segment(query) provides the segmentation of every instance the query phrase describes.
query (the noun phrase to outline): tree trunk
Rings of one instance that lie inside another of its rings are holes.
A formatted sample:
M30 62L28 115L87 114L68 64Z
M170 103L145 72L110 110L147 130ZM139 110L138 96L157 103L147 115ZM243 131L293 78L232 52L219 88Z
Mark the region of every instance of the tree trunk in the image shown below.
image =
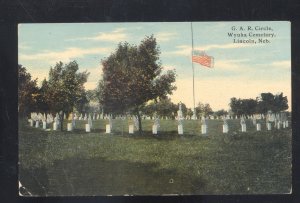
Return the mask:
M137 114L139 125L139 135L142 135L142 127L141 118L138 107L137 110Z
M63 124L64 116L64 112L62 111L61 110L59 114L60 118L60 130L63 131Z

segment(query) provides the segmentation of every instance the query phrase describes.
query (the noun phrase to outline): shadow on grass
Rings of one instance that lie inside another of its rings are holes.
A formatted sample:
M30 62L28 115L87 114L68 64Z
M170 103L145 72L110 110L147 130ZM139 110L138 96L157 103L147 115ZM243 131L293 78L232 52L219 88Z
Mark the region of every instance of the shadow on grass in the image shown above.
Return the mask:
M25 187L34 195L49 196L75 195L79 196L94 195L122 195L126 194L135 195L149 195L172 194L184 194L203 193L206 183L202 180L193 178L179 173L174 170L159 170L157 163L145 163L114 160L109 160L101 158L86 159L76 158L71 158L60 161L56 161L53 165L48 168L40 168L32 170L19 168L20 180Z

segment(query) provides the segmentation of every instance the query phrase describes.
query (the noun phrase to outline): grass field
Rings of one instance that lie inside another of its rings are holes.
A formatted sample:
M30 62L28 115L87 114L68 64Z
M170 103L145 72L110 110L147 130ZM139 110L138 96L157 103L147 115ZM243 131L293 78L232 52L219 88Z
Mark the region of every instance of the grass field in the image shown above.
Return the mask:
M105 134L105 120L98 120L93 123L94 128L90 134L84 131L84 121L77 121L77 128L74 132L46 131L30 127L27 122L19 120L19 179L26 188L34 195L79 195L149 195L172 194L255 194L286 193L290 192L292 182L291 175L291 140L292 132L291 128L278 130L266 131L264 122L261 132L256 132L255 126L247 119L247 133L241 133L239 120L229 120L229 134L222 134L222 120L208 120L208 136L201 135L201 125L199 121L184 121L184 136L177 135L177 122L170 120L161 120L159 136L154 137L151 133L151 128L153 121L143 120L144 136L128 135L128 121L114 120L112 134Z

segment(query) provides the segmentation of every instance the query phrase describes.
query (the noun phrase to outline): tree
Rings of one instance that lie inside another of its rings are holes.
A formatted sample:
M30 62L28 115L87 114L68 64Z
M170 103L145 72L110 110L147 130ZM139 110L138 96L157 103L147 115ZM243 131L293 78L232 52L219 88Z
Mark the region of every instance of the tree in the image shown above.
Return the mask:
M156 104L157 114L162 117L168 117L174 119L175 117L175 115L178 109L177 104L176 106L173 102L172 103L170 98L163 98L165 99L160 99L158 103Z
M212 114L213 112L209 104L203 104L199 102L196 108L194 109L196 109L196 113L197 117L207 116Z
M288 101L286 95L284 98L283 93L282 93L275 95L271 93L261 93L260 96L255 99L239 99L235 98L235 97L231 98L230 106L232 111L235 115L250 115L256 113L265 114L270 110L273 112L279 112L288 109Z
M228 112L223 109L217 111L216 112L215 110L214 115L219 117L221 116L225 116L228 115Z
M187 111L186 115L189 116L190 119L193 115L193 112L191 108L188 108Z
M230 106L231 110L234 114L239 116L244 115L250 115L256 113L257 109L257 101L253 99L238 99L234 97L232 98L231 99Z
M81 72L77 72L79 69L78 65L76 61L73 61L65 65L61 62L57 63L54 68L50 68L49 75L49 79L47 82L47 90L44 96L49 108L53 112L60 112L61 130L63 129L63 114L65 113L67 114L73 111L75 106L83 100L84 100L85 94L84 84L87 80L89 74L87 71Z
M141 108L147 101L159 98L166 98L167 95L173 93L171 92L177 88L172 84L175 82L175 71L168 71L164 74L162 74L162 66L159 59L160 50L153 35L142 40L139 46L131 45L126 42L119 44L115 52L111 54L108 58L102 60L103 70L103 80L98 84L103 86L102 87L100 102L107 113L123 114L129 111L138 117L140 134L142 133L141 116Z
M257 108L257 112L262 113L266 113L270 110L274 112L279 112L288 109L288 101L286 95L284 98L283 93L282 93L274 95L271 93L261 93L259 98L258 96L257 98L258 104Z
M46 79L45 78L42 82L41 88L39 88L37 98L37 107L38 111L45 112L49 112L50 110L49 105L48 105L46 96L49 88L48 83Z
M31 74L27 72L26 68L19 64L18 69L18 83L19 81L18 88L18 107L19 115L22 117L27 116L30 112L35 110L36 108L36 98L38 95L37 79L33 80L31 78Z

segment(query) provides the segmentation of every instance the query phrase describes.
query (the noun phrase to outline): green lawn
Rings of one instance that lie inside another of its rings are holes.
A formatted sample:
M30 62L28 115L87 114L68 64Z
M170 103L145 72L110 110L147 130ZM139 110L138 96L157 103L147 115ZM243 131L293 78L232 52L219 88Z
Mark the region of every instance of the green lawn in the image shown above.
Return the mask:
M200 121L184 121L184 136L177 135L177 122L172 120L161 120L159 136L154 137L151 132L151 128L153 121L143 120L144 136L128 135L128 121L114 120L113 126L114 130L112 134L105 134L105 120L94 121L94 128L90 134L84 131L84 121L77 122L77 128L74 132L46 131L30 127L27 122L19 120L19 178L23 185L34 195L122 195L126 194L135 195L184 194L252 194L289 193L291 186L291 128L278 130L266 131L264 122L261 132L257 132L253 124L247 119L247 133L241 133L239 120L229 120L229 134L222 134L222 120L208 120L208 136L201 135L201 126Z

